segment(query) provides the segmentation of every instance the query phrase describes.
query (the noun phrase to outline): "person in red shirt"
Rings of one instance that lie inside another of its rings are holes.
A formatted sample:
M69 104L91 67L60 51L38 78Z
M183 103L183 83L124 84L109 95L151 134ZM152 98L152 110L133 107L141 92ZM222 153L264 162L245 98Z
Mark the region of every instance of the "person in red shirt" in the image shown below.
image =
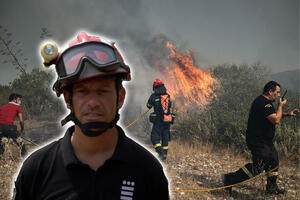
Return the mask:
M17 131L17 127L18 126L14 125L15 118L18 116L20 122L21 132L23 134L25 134L24 129L24 123L22 113L22 109L20 105L21 103L22 96L19 94L14 93L9 96L9 103L6 104L1 107L0 108L0 157L4 152L4 145L2 141L2 138L6 137L7 138L11 138L21 149L21 155L24 157L26 153L26 150L24 145L23 142L19 142L22 140L16 140L22 135Z

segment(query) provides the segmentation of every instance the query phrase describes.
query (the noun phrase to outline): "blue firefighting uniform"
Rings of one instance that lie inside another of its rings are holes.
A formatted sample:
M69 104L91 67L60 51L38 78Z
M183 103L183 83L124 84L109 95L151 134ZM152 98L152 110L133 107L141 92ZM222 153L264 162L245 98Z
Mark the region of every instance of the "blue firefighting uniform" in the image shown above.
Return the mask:
M148 101L147 106L149 109L153 107L154 111L153 115L155 115L154 119L150 120L153 124L153 126L151 134L151 141L156 151L160 156L164 155L166 157L168 150L168 143L170 140L170 121L166 121L164 115L169 115L170 117L170 109L172 104L170 100L170 96L168 93L164 92L160 93L154 92L150 97Z

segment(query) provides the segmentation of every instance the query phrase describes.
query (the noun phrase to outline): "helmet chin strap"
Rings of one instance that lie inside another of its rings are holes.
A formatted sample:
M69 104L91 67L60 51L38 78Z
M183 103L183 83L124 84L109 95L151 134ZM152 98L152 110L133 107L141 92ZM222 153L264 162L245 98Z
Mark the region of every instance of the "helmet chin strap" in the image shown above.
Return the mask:
M115 116L115 117L110 123L106 122L96 121L98 122L90 122L82 124L76 117L72 111L71 112L70 114L61 121L61 125L64 126L67 122L72 121L77 125L86 136L91 137L95 137L100 135L107 131L109 129L114 127L119 119L119 114L117 109ZM94 131L91 129L102 129L100 130Z

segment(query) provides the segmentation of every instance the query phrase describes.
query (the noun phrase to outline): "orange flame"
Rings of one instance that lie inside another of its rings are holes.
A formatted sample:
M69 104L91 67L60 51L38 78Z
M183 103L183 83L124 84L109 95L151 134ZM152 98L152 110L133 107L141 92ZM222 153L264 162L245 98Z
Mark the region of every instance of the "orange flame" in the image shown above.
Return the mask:
M201 108L210 103L212 99L216 97L214 90L220 85L218 80L214 77L210 71L204 71L197 67L195 63L194 56L192 51L187 51L187 55L183 55L170 41L165 44L169 51L169 57L170 61L167 67L160 68L162 73L165 84L172 99L175 99L175 104L179 111L183 112L189 110L195 109L196 107Z

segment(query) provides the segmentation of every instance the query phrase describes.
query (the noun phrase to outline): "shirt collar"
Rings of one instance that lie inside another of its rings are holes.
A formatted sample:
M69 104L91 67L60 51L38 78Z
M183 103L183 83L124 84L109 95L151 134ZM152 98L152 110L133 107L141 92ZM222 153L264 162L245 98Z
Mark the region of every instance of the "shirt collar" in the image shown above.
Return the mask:
M16 103L12 101L8 103L16 105L20 106L20 104Z
M64 166L66 167L70 165L71 164L79 164L80 162L76 156L73 149L71 142L71 137L75 129L75 126L70 126L72 127L68 128L63 138L62 139L60 150L61 150L62 157Z
M272 101L268 99L263 95L260 96L267 101L267 102L272 103Z
M72 164L82 164L78 159L75 154L71 143L71 137L76 127L72 126L68 128L63 138L62 139L60 150L61 150L62 157L64 166L67 167ZM111 158L106 161L106 162L117 161L125 162L129 162L128 155L131 155L131 148L128 149L128 143L129 137L128 139L121 127L117 126L116 127L119 135L117 144L114 152Z

